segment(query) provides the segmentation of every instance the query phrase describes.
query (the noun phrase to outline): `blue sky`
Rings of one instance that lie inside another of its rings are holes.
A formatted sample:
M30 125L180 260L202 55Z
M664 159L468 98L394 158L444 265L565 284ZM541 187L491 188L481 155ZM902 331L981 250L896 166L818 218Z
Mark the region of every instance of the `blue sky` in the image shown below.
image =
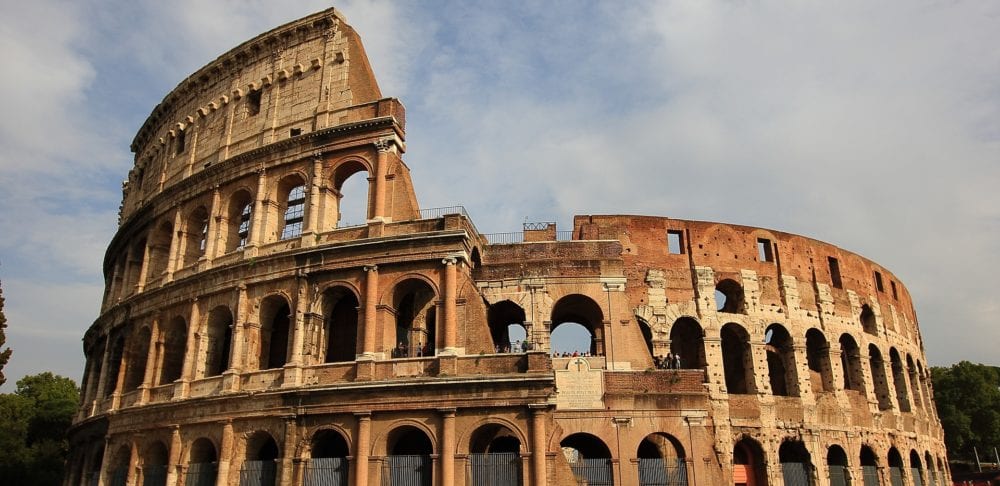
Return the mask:
M1000 3L987 1L706 2L336 2L361 35L385 96L399 97L407 107L407 160L423 207L465 205L483 232L516 231L522 221L556 220L566 230L573 214L636 213L747 224L812 236L875 259L898 275L914 296L930 365L946 365L963 359L999 365L1000 309L993 286L1000 264ZM28 2L1 1L0 58L6 68L0 83L0 273L6 304L8 344L14 349L3 391L25 374L51 370L79 381L82 370L81 336L98 313L103 250L115 231L121 184L132 163L127 145L153 107L183 78L228 49L272 27L330 6L329 1L221 1L39 0Z

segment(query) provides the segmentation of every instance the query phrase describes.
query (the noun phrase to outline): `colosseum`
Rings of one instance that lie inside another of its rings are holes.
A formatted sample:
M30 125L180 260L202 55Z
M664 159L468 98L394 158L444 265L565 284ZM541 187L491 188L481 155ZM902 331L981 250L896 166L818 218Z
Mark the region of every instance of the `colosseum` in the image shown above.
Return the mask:
M230 50L184 80L156 106L131 143L135 163L124 185L120 223L103 260L106 286L100 315L86 333L81 406L72 426L66 485L485 485L949 485L946 453L911 295L893 273L871 260L815 239L761 228L651 216L576 215L571 231L558 231L554 223L527 224L517 233L480 234L463 207L421 209L405 162L405 109L399 100L382 96L358 34L333 8L278 27ZM367 190L366 219L350 225L342 216L345 182L354 175ZM559 327L583 330L590 344L573 352L556 352L552 335Z

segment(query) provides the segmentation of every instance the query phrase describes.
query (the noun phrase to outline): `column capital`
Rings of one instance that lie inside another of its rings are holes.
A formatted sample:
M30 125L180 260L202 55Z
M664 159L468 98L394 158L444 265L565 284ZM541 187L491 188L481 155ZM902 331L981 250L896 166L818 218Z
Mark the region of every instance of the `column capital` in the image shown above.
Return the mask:
M354 412L353 415L359 420L370 420L371 418L372 413L369 411L365 411L361 412Z
M379 152L387 152L392 149L394 142L391 138L381 138L373 142L374 145Z
M366 272L377 272L378 270L378 265L374 264L369 264L371 265L364 265L363 267L363 271Z
M457 409L455 408L440 408L436 410L445 417L454 417L456 413Z
M453 257L447 257L443 259L442 260L442 264L446 265L446 266L450 265L454 265L457 264L458 259L456 257L452 256Z

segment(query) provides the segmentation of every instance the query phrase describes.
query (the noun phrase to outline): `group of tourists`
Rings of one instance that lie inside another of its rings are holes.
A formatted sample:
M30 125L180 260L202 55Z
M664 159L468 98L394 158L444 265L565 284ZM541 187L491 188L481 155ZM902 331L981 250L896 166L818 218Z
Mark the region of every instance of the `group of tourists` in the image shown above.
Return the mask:
M532 342L517 340L507 345L502 346L500 345L495 345L495 353L499 354L514 353L520 353L530 351L532 348Z
M654 365L656 369L682 369L682 363L680 354L669 353L665 357L661 356L653 356Z
M396 348L392 349L392 358L405 358L429 356L433 356L434 352L430 347L429 343L423 345L407 346L403 342L399 342Z

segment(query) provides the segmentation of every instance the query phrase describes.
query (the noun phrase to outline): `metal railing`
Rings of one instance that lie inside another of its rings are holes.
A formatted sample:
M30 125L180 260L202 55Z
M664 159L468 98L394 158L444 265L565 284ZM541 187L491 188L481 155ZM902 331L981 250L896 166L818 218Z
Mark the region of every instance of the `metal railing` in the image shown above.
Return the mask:
M348 486L349 482L349 460L345 457L335 457L333 458L314 458L308 461L305 472L304 486Z
M463 206L450 206L446 207L419 209L419 219L434 219L442 217L449 214L459 214L468 218L470 217Z
M662 458L638 458L639 486L688 486L686 464L683 459L666 460Z
M578 486L614 486L612 463L610 458L582 458L575 462L570 464Z
M524 235L523 232L510 232L506 233L495 233L483 234L482 236L486 238L487 242L491 244L506 244L523 243L524 239Z
M148 465L142 468L143 479L142 486L166 486L167 466L165 465Z
M519 454L512 453L474 453L469 455L468 470L471 482L469 484L476 486L522 486L522 461Z
M214 486L216 482L218 467L218 463L213 462L211 463L193 463L189 464L185 478L184 486Z
M242 466L240 472L240 486L274 486L276 478L276 462L273 460L254 460L252 461L245 461Z
M428 455L391 455L386 457L383 467L382 486L430 486L432 482L432 458Z

